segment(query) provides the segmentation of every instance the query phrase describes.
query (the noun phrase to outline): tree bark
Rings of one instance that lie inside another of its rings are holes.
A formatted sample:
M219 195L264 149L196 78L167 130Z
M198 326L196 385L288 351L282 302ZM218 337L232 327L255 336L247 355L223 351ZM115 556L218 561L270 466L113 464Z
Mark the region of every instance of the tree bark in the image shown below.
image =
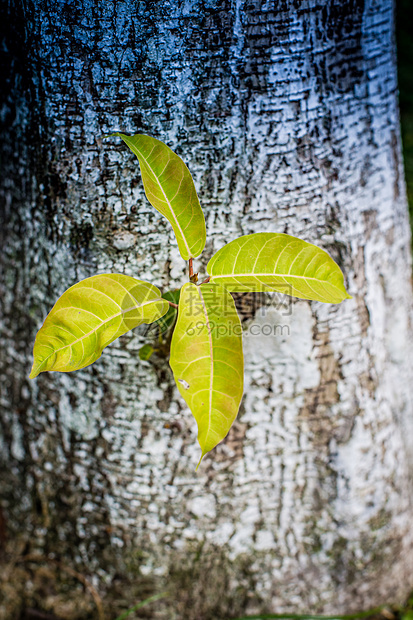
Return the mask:
M2 196L4 245L1 307L3 513L8 530L5 617L15 618L22 605L38 605L65 618L91 618L90 591L77 594L77 608L56 575L47 606L38 573L28 588L35 567L23 556L37 553L44 571L54 571L47 556L89 577L104 598L107 618L166 586L170 596L151 610L150 618L216 619L257 612L346 613L386 603L401 602L408 592L413 568L411 487L412 445L412 315L410 240L400 145L392 6L390 0L353 0L158 2L123 0L100 3L27 0L19 6L4 4L8 90L1 110L6 129L2 142ZM192 172L206 218L209 241L194 269L202 274L212 253L238 235L264 231L286 232L324 247L342 267L352 299L336 306L297 300L273 303L247 320L245 335L245 395L238 419L225 441L194 472L199 456L195 422L176 391L166 358L141 363L136 353L149 336L138 330L113 343L93 366L72 374L45 374L28 381L34 335L58 296L75 282L94 273L119 272L145 279L167 290L188 280L169 225L151 208L144 195L136 159L117 140L102 137L117 130L147 133L161 139L182 156Z

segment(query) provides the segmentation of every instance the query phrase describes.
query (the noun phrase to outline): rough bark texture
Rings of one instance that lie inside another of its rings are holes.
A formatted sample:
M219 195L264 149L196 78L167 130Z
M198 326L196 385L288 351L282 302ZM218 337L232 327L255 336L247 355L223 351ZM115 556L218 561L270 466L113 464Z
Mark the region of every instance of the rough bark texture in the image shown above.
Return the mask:
M5 241L1 299L3 515L0 525L8 562L4 577L4 617L16 618L22 605L39 605L65 618L95 617L90 591L76 593L76 576L68 594L67 571L47 562L30 563L20 556L29 553L56 559L88 576L105 597L107 617L166 586L171 596L148 612L148 618L206 620L259 612L346 612L403 599L411 585L413 532L408 471L413 449L403 441L412 434L412 312L410 244L398 125L392 7L390 0L173 1L113 0L109 2L27 0L23 3L3 3L8 87L1 113L7 131L2 140L2 201ZM144 197L136 159L116 139L102 140L102 135L118 130L150 133L171 145L190 166L206 216L209 241L197 268L202 272L211 253L240 234L271 230L296 235L325 248L342 267L353 299L336 306L299 301L258 312L245 331L246 391L239 418L225 441L194 471L199 456L195 423L175 390L166 359L140 363L136 353L145 340L143 332L128 334L113 344L93 366L72 374L47 374L28 381L34 335L59 294L76 281L97 272L117 271L145 279L169 289L187 280L169 225L156 214ZM278 325L275 335L265 336L267 325Z

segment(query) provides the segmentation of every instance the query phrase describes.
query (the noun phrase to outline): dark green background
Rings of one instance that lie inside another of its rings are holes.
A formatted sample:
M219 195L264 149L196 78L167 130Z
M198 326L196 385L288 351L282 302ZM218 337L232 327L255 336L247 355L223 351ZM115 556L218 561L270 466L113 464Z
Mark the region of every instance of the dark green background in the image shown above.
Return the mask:
M413 0L397 0L396 9L397 42L398 48L399 102L400 106L402 135L407 189L411 224L413 225Z

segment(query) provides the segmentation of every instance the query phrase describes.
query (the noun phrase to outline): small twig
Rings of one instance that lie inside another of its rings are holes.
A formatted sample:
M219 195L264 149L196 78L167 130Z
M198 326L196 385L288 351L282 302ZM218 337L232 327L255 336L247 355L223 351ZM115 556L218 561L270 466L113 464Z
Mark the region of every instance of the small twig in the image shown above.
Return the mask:
M194 273L193 266L193 258L190 258L189 261L189 281L194 284L197 284L198 280L198 273Z
M205 284L209 282L210 280L210 276L209 276L199 284L199 286L203 284Z
M165 301L168 301L169 305L177 309L179 307L178 304L176 304L168 300Z
M105 620L105 616L101 599L97 591L87 579L80 573L60 562L52 558L48 558L47 556L40 556L29 554L18 559L17 562L26 562L43 563L47 562L53 564L76 579L90 592L96 606L99 620Z

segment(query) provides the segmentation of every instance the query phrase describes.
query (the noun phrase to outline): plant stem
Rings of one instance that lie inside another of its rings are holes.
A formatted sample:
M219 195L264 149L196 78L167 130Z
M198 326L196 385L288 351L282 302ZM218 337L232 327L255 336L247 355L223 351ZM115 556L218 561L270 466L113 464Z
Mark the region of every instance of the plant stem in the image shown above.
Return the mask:
M210 276L207 277L207 278L200 283L200 285L208 283L210 280Z
M194 273L193 266L193 258L190 258L189 261L189 281L194 284L197 284L198 278L198 273Z
M169 305L175 308L178 308L179 307L177 303L176 305L175 303L168 300L165 301L168 301Z

